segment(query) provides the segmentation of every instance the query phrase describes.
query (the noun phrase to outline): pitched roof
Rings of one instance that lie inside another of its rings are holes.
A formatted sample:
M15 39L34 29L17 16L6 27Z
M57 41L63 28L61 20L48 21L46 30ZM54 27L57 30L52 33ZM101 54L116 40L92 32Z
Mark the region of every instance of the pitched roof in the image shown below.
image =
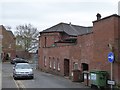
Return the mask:
M64 32L68 34L69 35L76 36L85 34L93 32L92 31L92 27L87 27L75 25L64 23L60 23L47 29L42 31L41 33L45 33L56 32Z
M7 31L11 36L15 38L15 37L12 31Z
M6 28L2 25L0 25L1 30L4 29Z

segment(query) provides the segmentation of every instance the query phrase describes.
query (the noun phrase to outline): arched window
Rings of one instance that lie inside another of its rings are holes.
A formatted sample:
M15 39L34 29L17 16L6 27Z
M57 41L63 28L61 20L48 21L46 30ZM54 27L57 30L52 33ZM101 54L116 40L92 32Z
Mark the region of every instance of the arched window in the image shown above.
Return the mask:
M45 55L44 58L44 66L47 66L47 59Z

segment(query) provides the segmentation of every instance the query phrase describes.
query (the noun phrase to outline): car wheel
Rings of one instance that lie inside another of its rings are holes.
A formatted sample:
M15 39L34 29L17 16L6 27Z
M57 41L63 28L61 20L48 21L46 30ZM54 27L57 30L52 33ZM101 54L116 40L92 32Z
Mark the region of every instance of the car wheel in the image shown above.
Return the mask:
M31 79L34 79L34 76L32 76Z
M15 78L14 76L14 80L17 80L16 76Z

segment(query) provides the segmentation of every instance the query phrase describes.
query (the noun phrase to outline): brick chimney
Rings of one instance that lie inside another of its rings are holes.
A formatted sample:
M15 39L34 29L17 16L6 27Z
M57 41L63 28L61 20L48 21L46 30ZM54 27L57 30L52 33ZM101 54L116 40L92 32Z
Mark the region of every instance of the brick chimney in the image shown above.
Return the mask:
M101 14L97 13L96 18L97 16L97 20L100 20L101 18Z

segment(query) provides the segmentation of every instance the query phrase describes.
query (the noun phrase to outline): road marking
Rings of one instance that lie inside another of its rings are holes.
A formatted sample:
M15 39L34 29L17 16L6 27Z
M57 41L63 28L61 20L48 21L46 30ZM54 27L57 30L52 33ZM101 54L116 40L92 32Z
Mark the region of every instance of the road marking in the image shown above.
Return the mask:
M19 87L15 80L13 78L13 82L14 81L16 86L18 89L19 90Z
M25 88L24 83L23 85L22 81L18 80L16 81L20 89L21 88Z
M26 90L26 89L23 83L21 82L23 81L18 80L14 80L15 83L18 89L18 90L22 90L20 89L25 90Z
M14 77L13 80L14 81L16 86L18 90L21 90L22 87L22 90L26 90L24 84L23 85L22 81L18 80L14 80ZM12 77L12 74L11 75Z
M13 80L15 84L18 89L19 90L19 86L18 85L14 79L14 77ZM12 72L11 74L10 72L10 76L13 77Z

